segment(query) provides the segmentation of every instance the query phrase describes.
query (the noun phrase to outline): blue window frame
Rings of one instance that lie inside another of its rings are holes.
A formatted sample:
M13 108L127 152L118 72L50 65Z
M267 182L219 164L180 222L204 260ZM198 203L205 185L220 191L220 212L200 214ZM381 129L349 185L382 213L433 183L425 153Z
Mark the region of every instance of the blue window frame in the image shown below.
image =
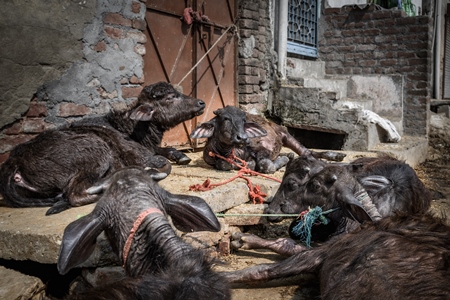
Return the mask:
M289 0L288 13L288 33L287 52L312 57L317 57L318 52L317 47L317 40L318 8L318 0Z

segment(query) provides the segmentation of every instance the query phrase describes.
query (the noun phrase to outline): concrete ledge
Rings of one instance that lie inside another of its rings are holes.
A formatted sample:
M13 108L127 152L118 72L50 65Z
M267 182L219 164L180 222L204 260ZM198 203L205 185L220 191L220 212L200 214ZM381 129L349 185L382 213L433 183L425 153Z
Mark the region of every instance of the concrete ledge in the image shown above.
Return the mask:
M400 160L402 160L409 164L410 166L415 167L426 160L428 152L428 137L422 137L402 136L401 142L397 143L381 143L369 150L372 152L379 152L386 153L395 157Z

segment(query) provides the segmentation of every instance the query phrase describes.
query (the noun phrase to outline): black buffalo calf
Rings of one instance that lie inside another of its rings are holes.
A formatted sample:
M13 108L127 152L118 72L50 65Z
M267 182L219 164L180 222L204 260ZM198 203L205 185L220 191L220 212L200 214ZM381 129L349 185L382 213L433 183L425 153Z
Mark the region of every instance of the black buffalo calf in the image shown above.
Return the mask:
M305 273L317 273L320 279L321 299L437 299L441 300L448 299L450 292L450 228L441 221L429 215L418 214L413 216L409 215L396 215L365 224L360 230L326 242L322 246L312 249L304 248L294 255L278 263L261 265L225 274L230 282L245 282L249 283L287 277Z
M280 155L281 147L286 147L292 150L300 156L311 155L332 160L341 160L346 156L344 155L332 152L325 152L319 153L313 152L307 149L297 141L294 137L290 135L285 127L269 121L260 116L245 113L237 107L232 106L228 106L214 111L215 117L209 121L201 124L194 129L191 133L191 138L208 138L203 153L203 157L205 162L219 170L230 170L235 168L227 162L221 159L210 155L211 152L226 157L233 153L239 158L245 160L250 168L263 173L273 173L282 167L286 165L289 160L288 156Z
M168 159L176 161L181 164L189 163L190 159L182 153L172 148L161 148L160 145L163 134L166 130L204 112L205 102L179 93L168 83L161 82L145 87L142 91L136 104L127 110L122 112L114 111L105 116L87 118L65 127L44 132L32 140L17 146L12 150L9 157L0 168L0 192L8 205L18 207L52 206L46 214L57 213L70 207L83 205L94 202L98 199L98 195L89 195L85 193L86 188L94 184L100 179L123 167L137 165L158 169L168 175L172 169Z
M187 232L203 230L208 231L220 231L220 224L214 213L203 199L193 196L172 194L160 187L155 180L159 180L162 175L151 169L146 171L142 168L130 167L118 171L87 190L88 193L101 193L102 195L93 211L89 214L69 224L65 229L57 265L60 273L64 274L86 260L94 249L97 236L104 231L114 251L121 259L127 277L106 286L100 286L79 294L72 295L72 299L193 299L230 299L230 293L227 281L220 275L211 269L211 260L202 250L194 248L182 240L173 229L167 217L171 216L173 224L180 230Z

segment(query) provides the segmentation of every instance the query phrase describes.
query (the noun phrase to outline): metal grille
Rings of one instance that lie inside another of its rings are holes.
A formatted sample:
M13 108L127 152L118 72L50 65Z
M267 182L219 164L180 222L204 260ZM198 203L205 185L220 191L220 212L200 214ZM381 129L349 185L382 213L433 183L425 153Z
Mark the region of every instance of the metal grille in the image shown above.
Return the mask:
M289 52L313 57L317 57L317 37L318 5L317 0L289 0L288 15L288 40L287 51Z
M445 31L445 46L444 63L444 67L443 86L443 99L450 99L450 20L449 16L446 16L445 25L446 26Z

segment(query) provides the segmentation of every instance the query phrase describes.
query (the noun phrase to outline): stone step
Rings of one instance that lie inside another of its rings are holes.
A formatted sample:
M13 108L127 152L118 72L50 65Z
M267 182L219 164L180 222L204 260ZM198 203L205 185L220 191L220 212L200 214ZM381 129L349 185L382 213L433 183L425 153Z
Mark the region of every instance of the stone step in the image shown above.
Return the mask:
M371 100L357 98L353 98L345 97L347 98L342 98L338 100L334 103L332 107L336 109L342 110L351 109L357 109L359 108L373 111L373 101Z
M319 88L323 91L329 92L328 91L334 92L336 93L336 97L338 100L342 98L346 98L347 96L347 88L348 80L346 79L327 79L323 78L307 77L309 78L304 78L304 84L303 82L304 87L311 88Z
M288 78L307 78L305 77L314 78L325 78L325 62L321 61L304 60L293 58L287 58L286 67L286 74Z

